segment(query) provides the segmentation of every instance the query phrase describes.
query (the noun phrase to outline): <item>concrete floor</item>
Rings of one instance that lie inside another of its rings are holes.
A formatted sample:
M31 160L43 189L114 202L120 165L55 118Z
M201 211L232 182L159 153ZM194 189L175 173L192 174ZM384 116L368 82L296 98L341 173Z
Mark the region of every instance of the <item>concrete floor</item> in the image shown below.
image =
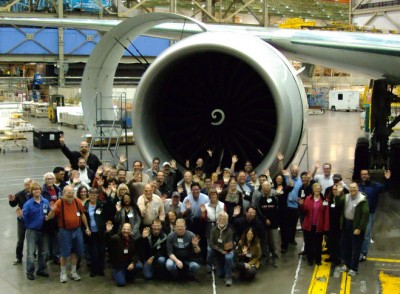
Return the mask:
M59 268L51 264L49 278L38 277L34 282L27 280L23 265L13 266L12 262L15 258L16 228L16 218L14 210L8 206L7 195L21 190L23 178L30 177L43 184L42 175L57 165L65 165L67 161L60 150L40 150L32 146L32 133L27 133L29 140L29 152L11 151L0 155L0 213L1 217L0 228L1 239L0 246L0 293L62 293L73 291L77 293L91 292L96 293L122 293L135 291L135 293L187 293L194 290L198 293L244 293L242 291L278 293L383 293L379 276L381 272L391 275L392 284L398 280L400 264L400 251L397 246L400 238L398 209L399 201L394 192L383 195L377 214L374 235L375 243L371 245L369 257L379 258L379 260L371 260L361 264L359 274L355 277L346 281L327 264L319 269L307 266L306 262L297 256L303 245L300 232L297 237L298 247L292 246L287 254L280 259L278 270L268 266L261 268L254 282L246 283L235 280L232 288L226 288L222 280L216 279L214 290L212 275L206 275L204 268L195 281L185 283L157 281L147 282L139 277L134 284L122 289L115 287L108 270L105 277L90 278L84 265L81 270L82 281L78 282L70 281L66 284L59 284ZM334 172L340 172L347 183L351 176L354 154L354 147L357 137L361 135L359 119L359 113L328 112L323 115L310 116L308 122L308 158L301 163L301 171L311 168L314 161L331 162ZM67 127L50 124L46 118L30 120L36 128L57 127L64 131L67 144L75 151L84 132ZM129 146L129 162L139 157L136 146ZM391 293L400 293L400 289L391 288Z

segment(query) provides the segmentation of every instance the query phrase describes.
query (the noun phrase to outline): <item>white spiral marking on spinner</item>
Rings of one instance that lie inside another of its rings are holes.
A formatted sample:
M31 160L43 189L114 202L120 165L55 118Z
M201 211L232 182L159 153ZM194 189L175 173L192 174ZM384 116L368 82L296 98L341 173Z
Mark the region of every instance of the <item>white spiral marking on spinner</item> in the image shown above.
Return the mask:
M218 118L218 114L217 116L218 113L221 117L218 121L211 122L212 125L218 125L222 124L225 118L225 116L224 112L220 109L216 109L211 112L211 116L214 120Z

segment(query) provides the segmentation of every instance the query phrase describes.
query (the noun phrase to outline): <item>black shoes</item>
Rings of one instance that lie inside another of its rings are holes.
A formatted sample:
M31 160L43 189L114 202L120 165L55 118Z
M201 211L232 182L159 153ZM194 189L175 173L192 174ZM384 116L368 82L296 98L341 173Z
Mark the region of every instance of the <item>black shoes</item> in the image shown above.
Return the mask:
M297 245L297 242L294 240L288 243L295 246Z
M46 271L42 270L41 271L37 271L36 274L37 276L48 277L49 277L49 275Z
M27 278L30 280L35 280L35 275L34 277L33 273L27 273Z
M13 265L17 265L22 264L22 259L16 259L13 261Z

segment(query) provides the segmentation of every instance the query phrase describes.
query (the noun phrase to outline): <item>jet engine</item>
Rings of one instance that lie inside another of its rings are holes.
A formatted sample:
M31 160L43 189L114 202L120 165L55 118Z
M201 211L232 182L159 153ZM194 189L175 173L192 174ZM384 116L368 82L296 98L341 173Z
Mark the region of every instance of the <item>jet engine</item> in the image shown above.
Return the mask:
M257 170L262 171L268 168L275 172L277 165L276 154L281 151L285 156L284 163L286 167L294 158L301 142L305 127L306 115L306 96L303 86L294 69L284 56L271 46L259 39L249 35L217 32L206 32L189 37L173 45L155 60L144 74L136 92L133 117L135 141L144 160L150 165L153 157L158 156L164 161L173 158L183 167L187 159L193 164L199 156L206 161L206 165L213 171L217 166L230 167L232 155L237 155L239 159L236 167L243 167L244 161L249 160ZM213 151L210 158L207 150Z

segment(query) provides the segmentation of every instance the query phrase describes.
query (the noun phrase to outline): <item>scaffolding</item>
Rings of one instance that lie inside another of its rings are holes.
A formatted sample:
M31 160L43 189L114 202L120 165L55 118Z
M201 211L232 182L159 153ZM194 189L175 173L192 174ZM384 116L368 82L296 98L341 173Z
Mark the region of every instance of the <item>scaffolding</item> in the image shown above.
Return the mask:
M119 148L121 137L125 136L126 155L128 155L127 138L128 134L127 133L128 122L126 93L122 93L119 97L109 96L104 96L100 94L96 95L95 100L95 118L94 134L92 134L90 145L90 152L97 151L102 162L110 162L113 164L117 164L119 160L118 150ZM113 103L109 103L110 99ZM107 103L104 101L108 100Z

